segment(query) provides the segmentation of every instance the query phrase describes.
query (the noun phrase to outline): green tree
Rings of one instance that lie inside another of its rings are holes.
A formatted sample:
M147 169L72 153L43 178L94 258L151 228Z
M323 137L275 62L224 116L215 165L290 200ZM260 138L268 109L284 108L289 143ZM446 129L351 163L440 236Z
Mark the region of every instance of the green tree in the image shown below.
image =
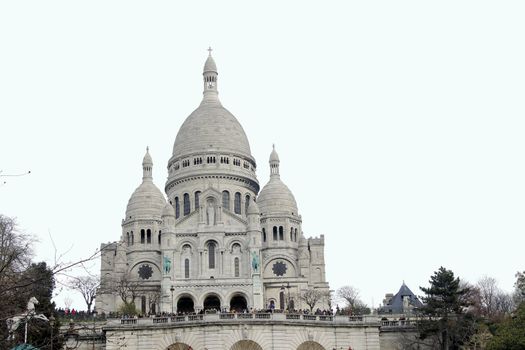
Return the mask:
M462 287L460 283L460 279L455 277L453 272L441 266L434 274L429 281L430 285L428 288L419 287L426 294L422 298L424 305L420 310L421 316L418 326L419 333L421 339L433 338L441 350L459 349L462 344L466 343L475 330L475 323L473 317L465 312L465 311L470 304L466 296L470 291L468 287Z
M497 326L494 337L488 342L487 350L525 350L525 303L522 303L516 311L514 317L508 318Z

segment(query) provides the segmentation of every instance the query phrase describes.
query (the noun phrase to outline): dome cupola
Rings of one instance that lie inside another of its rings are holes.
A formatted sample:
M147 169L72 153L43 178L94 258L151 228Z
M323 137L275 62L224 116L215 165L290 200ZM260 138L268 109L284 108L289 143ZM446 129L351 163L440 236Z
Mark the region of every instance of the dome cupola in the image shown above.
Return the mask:
M139 187L134 191L128 202L125 221L126 220L141 218L148 219L160 219L162 211L166 203L163 194L153 182L152 177L152 170L153 164L152 159L149 153L149 149L148 147L142 163L143 171L143 180Z
M279 158L274 146L269 160L270 166L270 180L262 189L257 199L258 206L262 215L272 215L276 214L291 215L289 214L298 216L298 210L296 201L292 193L286 185L281 181L279 171Z
M239 183L243 183L251 192L258 193L259 185L255 175L256 163L252 155L248 139L244 130L235 116L222 105L218 97L218 70L210 48L203 70L203 97L199 106L185 119L178 132L175 139L172 156L168 163L169 174L165 189L169 198L176 196L174 186L188 179L197 176L201 178L214 178L227 176Z

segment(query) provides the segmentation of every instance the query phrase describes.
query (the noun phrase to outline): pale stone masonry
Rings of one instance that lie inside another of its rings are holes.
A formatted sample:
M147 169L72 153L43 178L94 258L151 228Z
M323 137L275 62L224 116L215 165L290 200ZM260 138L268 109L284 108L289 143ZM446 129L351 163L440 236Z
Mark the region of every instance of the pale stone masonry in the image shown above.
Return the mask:
M298 297L310 289L328 295L329 286L326 280L324 253L324 236L306 238L302 230L302 218L293 194L280 178L280 160L274 146L269 158L270 178L261 191L256 175L256 162L252 155L248 139L240 123L218 100L218 71L210 52L204 66L203 77L204 90L202 102L184 121L175 139L172 156L168 162L168 177L162 193L152 179L153 161L148 148L142 162L142 181L129 200L122 224L122 233L117 241L101 245L101 285L96 298L96 310L107 315L118 310L122 302L116 286L124 281L133 289L138 310L148 317L109 319L98 331L96 349L220 350L315 350L350 349L357 350L404 349L403 340L409 335L414 337L414 325L409 321L382 320L377 316L306 315L287 311L310 308ZM323 296L313 308L327 309L329 300ZM96 347L93 336L93 342L82 341L79 349Z
M117 242L102 244L101 287L95 304L99 313L117 311L122 301L114 287L122 278L139 284L135 305L143 314L165 312L198 312L204 309L232 310L308 308L298 296L311 288L328 294L329 286L325 279L324 236L317 238L306 238L302 230L302 218L293 194L280 178L280 161L275 148L271 151L269 163L271 173L269 182L261 190L256 175L256 162L252 155L248 139L240 123L219 101L217 85L218 70L210 53L204 65L203 78L204 89L202 102L184 121L175 139L172 156L168 162L168 177L163 194L154 183L152 176L153 161L148 149L142 163L143 175L141 184L131 195L122 224L122 234ZM328 309L328 298L322 298L314 308Z

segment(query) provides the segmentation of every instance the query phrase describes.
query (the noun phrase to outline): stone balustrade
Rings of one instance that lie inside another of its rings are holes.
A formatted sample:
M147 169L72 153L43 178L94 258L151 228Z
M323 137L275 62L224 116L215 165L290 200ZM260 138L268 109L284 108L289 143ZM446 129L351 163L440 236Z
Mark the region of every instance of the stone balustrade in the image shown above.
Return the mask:
M191 323L225 322L223 323L238 322L242 323L249 322L260 322L277 321L330 324L362 325L365 324L369 325L393 327L398 326L404 326L405 324L398 324L402 321L381 321L375 316L353 316L331 315L296 314L278 313L216 313L214 314L207 314L185 315L167 316L148 318L132 318L112 319L108 320L107 325L111 327L120 326L136 326L180 324Z

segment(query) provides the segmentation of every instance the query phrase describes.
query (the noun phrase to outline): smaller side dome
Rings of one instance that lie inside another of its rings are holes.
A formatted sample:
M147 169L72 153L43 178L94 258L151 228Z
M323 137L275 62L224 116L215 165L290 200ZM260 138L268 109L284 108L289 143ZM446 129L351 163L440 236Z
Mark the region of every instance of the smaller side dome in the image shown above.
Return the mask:
M162 217L171 216L171 217L175 217L175 212L174 208L170 203L166 203L162 211Z
M258 202L261 214L265 215L276 214L287 214L298 215L298 209L296 201L292 193L286 185L277 177L273 177L264 187L261 191L258 197Z
M138 218L153 219L160 219L160 216L166 203L164 196L157 186L152 182L152 170L153 164L148 147L143 160L143 181L133 193L129 199L126 211L126 220Z
M279 158L274 146L269 160L270 168L270 180L261 191L258 197L258 202L261 214L265 215L280 214L287 214L298 215L298 210L296 201L292 193L286 185L281 181L279 171Z

